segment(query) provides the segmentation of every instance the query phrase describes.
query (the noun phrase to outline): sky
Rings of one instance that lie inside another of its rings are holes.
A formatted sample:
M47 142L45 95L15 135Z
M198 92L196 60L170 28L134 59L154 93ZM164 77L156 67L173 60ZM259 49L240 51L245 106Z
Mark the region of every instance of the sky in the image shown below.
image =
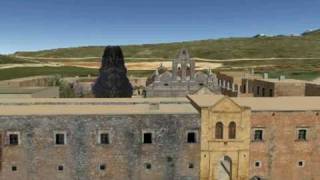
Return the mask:
M281 34L299 34L305 30L320 28L320 0L0 0L0 53L5 54L12 53L16 51L30 51L57 48L96 45L117 45L158 43L220 38L227 37L238 37L251 36L258 34L276 35Z

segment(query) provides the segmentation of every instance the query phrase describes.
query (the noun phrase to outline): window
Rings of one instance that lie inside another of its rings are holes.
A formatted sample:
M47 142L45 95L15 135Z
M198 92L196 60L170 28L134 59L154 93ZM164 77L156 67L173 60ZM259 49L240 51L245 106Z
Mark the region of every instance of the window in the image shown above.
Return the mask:
M98 144L108 144L112 143L110 141L110 133L105 131L99 131L98 134Z
M189 163L188 167L190 168L188 169L193 169L194 168L194 164L193 163Z
M260 95L260 86L257 86L257 95Z
M215 138L218 139L223 139L223 123L219 122L216 123L215 134Z
M152 133L148 132L147 133L143 133L143 143L146 144L152 144Z
M297 162L297 166L300 167L304 167L305 163L303 160L301 160Z
M197 141L197 136L196 132L188 132L187 135L187 142L190 143L196 143Z
M63 171L64 170L64 166L63 165L59 165L57 169L59 170L57 171Z
M12 166L11 169L13 171L17 171L17 166Z
M255 167L259 168L260 166L261 168L261 161L255 161Z
M19 134L20 136L19 132L8 132L8 144L11 145L16 145L20 144L20 139Z
M145 163L144 165L146 170L147 168L149 171L152 167L153 166L149 163Z
M55 144L58 145L65 145L66 143L66 133L64 132L56 132L55 135Z
M187 71L190 71L190 64L187 64Z
M101 164L99 167L100 170L102 171L106 170L106 165L105 164Z
M307 129L298 129L298 137L297 137L299 141L306 141L307 139Z
M263 141L263 130L261 129L255 129L254 131L254 135L253 140L256 141Z
M229 139L235 139L236 137L236 123L234 122L230 122L229 127Z
M273 89L269 89L269 96L272 97L273 97Z
M109 144L109 134L107 133L104 133L100 134L101 145L102 144Z
M262 95L264 98L265 94L265 88L262 88Z

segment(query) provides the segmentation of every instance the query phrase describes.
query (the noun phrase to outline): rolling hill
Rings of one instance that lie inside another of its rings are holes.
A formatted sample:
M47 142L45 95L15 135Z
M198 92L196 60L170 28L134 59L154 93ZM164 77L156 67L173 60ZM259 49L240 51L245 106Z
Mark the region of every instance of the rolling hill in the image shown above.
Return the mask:
M189 49L193 57L213 59L226 59L249 58L268 58L272 57L279 58L320 58L320 30L306 32L299 36L283 36L283 35L268 37L260 36L262 37L234 38L225 38L214 40L206 40L183 42L159 44L130 45L126 46L122 46L124 53L126 57L141 58L170 58L174 57L180 48L185 47ZM101 57L104 47L102 46L89 46L85 47L65 48L39 51L33 52L15 52L15 56L54 58L80 58Z
M4 55L0 55L0 64L7 64L22 63L32 63L32 61L27 60L23 59L10 56Z

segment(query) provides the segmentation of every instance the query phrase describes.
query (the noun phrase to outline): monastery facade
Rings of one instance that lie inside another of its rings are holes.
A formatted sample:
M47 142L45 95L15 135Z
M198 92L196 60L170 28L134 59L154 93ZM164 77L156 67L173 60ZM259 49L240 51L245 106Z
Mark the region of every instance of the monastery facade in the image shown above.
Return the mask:
M259 179L280 180L284 179L297 180L314 180L320 178L319 165L320 149L319 145L320 135L320 97L267 97L263 98L243 97L230 98L218 95L192 95L187 98L153 98L113 99L3 99L0 103L1 108L0 113L0 179L20 180L49 179L76 179L85 180L89 179L136 180L236 180Z

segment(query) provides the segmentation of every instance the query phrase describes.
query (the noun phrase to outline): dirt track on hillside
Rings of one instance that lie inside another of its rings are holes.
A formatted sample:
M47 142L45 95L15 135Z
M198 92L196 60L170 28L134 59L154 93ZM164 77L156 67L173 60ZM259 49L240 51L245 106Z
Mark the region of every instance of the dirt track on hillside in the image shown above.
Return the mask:
M162 64L162 66L166 67L171 70L171 66L172 62L168 61L159 61L157 62L130 62L126 63L126 66L128 70L154 70ZM62 63L66 66L84 67L87 68L93 68L95 69L100 68L100 62L64 62L66 63ZM222 63L215 63L201 62L197 62L196 65L196 69L198 70L209 69L207 68L215 69L222 66Z

